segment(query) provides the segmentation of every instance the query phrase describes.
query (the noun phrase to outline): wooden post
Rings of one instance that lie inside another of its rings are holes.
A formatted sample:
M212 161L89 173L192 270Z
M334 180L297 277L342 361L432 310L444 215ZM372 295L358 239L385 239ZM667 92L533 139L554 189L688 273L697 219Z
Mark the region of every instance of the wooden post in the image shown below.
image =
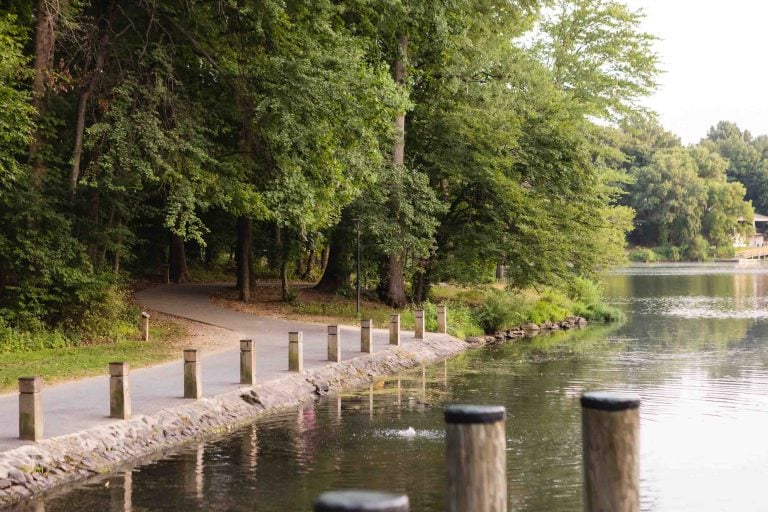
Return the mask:
M446 434L447 479L448 488L446 509L450 512L505 512L507 507L506 443L505 426L505 408L501 406L452 405L445 408Z
M424 319L424 309L417 309L414 311L415 323L415 339L424 339L425 326Z
M373 353L372 338L372 326L373 324L372 319L361 320L361 352L368 353Z
M340 337L338 325L329 325L328 328L328 340L327 353L329 361L337 362L341 361L341 349L339 335Z
M316 500L313 508L314 512L410 512L410 506L408 496L389 493L361 490L346 490L344 491L333 491L324 493Z
M129 379L129 373L130 367L128 363L122 362L109 362L110 388L110 418L121 419L129 419L131 416L131 403Z
M437 308L438 333L447 333L447 309L446 305L438 305Z
M289 332L289 371L303 371L303 332Z
M149 324L150 314L146 312L141 312L141 320L142 341L149 341Z
M253 340L249 339L240 340L240 384L252 386L256 383L255 378L255 348Z
M201 351L198 349L184 349L184 398L193 399L200 399L202 396L201 359Z
M600 392L583 393L581 399L582 415L584 493L584 510L588 512L606 511L625 512L640 511L639 482L639 415L640 397L632 394Z
M19 440L38 441L43 438L43 418L42 399L40 393L42 389L42 379L39 377L23 377L18 379L19 393Z
M390 324L389 341L390 345L400 346L400 314L390 314Z

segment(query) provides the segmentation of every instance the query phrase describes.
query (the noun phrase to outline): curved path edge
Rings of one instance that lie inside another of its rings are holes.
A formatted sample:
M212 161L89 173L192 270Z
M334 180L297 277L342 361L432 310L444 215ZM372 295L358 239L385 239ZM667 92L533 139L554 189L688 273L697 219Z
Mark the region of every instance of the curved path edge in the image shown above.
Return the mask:
M441 360L473 347L463 341L448 335L429 333L425 341L410 339L401 347L387 347L370 355L350 357L338 363L315 364L301 373L278 372L252 387L238 387L234 390L167 408L145 415L45 440L0 453L0 508L71 483L113 470L124 464L144 459L195 440L224 434L250 422L267 412L291 406L364 385L376 377L389 375L420 365ZM258 322L260 332L296 327L297 323L251 317L250 322ZM153 309L166 312L154 305L145 304ZM225 310L227 314L250 315ZM299 327L310 327L301 322ZM253 330L249 327L238 332Z

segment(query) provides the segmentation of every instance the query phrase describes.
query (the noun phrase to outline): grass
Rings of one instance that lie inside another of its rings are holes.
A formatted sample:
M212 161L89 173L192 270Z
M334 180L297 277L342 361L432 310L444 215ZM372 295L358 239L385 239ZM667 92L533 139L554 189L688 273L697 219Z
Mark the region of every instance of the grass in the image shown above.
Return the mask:
M142 367L162 362L178 357L178 347L171 341L183 338L186 334L186 329L180 325L166 320L156 319L150 329L150 342L138 341L138 329L134 338L94 344L7 353L0 353L0 392L16 391L18 378L25 376L40 376L47 383L106 374L109 362L122 361L130 363L132 367Z

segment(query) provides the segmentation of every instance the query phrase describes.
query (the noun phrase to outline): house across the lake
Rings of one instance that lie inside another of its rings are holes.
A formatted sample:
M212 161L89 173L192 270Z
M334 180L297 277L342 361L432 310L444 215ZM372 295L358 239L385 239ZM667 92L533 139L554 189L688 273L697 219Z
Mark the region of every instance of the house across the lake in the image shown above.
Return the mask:
M754 215L754 220L753 224L755 228L755 235L745 239L743 236L736 235L734 239L734 247L740 248L747 247L763 247L765 244L768 237L768 216L756 213ZM743 222L742 218L739 222Z

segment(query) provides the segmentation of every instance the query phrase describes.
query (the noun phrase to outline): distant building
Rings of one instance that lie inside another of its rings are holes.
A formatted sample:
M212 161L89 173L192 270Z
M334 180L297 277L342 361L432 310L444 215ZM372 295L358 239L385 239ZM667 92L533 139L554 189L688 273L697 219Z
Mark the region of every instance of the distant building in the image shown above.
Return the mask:
M763 247L768 236L768 216L756 213L755 212L753 225L755 229L755 234L748 238L738 235L734 236L734 247L738 248L749 247ZM740 222L744 222L743 218L738 221Z

